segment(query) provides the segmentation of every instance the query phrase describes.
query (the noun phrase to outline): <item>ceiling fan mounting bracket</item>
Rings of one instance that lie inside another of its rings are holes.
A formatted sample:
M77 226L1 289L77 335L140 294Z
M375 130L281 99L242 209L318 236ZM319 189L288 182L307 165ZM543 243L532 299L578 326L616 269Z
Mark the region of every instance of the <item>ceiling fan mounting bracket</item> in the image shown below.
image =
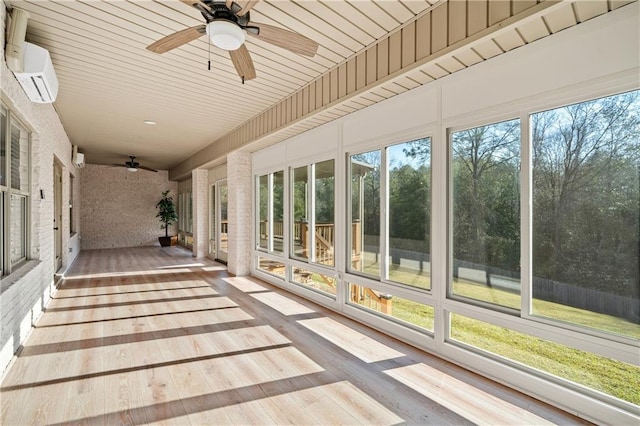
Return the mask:
M129 156L131 160L125 163L126 165L132 168L137 168L139 167L139 163L135 161L136 156Z
M220 20L225 20L230 21L242 27L246 26L250 21L250 11L241 16L237 15L242 9L237 3L233 2L231 8L228 8L225 1L202 0L202 4L206 4L207 8L199 7L199 9L208 24L209 22Z
M113 164L110 166L115 167L123 167L127 169L127 170L131 172L135 172L139 170L144 170L152 172L156 172L158 171L154 169L146 166L142 166L139 162L135 161L136 157L137 156L129 155L130 161L125 161L124 164L120 163L121 164Z

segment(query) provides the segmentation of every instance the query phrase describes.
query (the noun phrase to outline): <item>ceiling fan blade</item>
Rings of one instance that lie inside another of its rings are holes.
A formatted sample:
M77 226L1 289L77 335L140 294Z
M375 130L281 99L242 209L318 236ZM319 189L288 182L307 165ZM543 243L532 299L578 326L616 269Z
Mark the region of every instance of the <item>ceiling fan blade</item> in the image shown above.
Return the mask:
M200 10L203 8L208 11L210 12L211 10L209 6L203 2L199 0L179 0L183 3L189 6L194 7Z
M200 37L206 33L206 25L199 25L197 26L184 29L167 36L147 46L147 49L152 52L161 54L173 49L179 47Z
M111 164L110 167L129 167L123 164Z
M260 0L240 0L236 2L243 8L237 13L237 16L242 16L249 12L255 5L259 3Z
M153 172L159 172L156 170L145 166L139 165L137 168Z
M238 74L244 81L249 80L256 78L256 73L254 65L248 50L244 44L242 44L239 49L233 51L229 51L230 56L234 66Z
M303 56L313 57L317 53L318 47L318 43L301 34L270 25L251 21L251 25L261 28L258 34L247 33L259 39Z

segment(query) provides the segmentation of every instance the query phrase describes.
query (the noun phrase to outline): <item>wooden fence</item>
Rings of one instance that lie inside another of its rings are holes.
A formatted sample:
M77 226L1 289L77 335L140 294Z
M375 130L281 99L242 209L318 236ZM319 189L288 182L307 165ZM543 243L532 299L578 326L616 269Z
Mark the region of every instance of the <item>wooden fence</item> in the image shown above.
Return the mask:
M565 305L622 318L635 323L640 323L640 299L616 295L596 290L584 288L573 285L536 277L533 277L533 297L536 299L544 300Z
M547 279L533 276L533 298L600 313L610 315L636 323L640 323L640 300L636 297L622 296ZM462 275L461 270L474 270L486 278L482 280L473 280L489 286L500 288L502 282L519 279L520 275L519 271L510 271L459 260L454 260L454 278ZM505 287L504 290L512 290L514 289Z

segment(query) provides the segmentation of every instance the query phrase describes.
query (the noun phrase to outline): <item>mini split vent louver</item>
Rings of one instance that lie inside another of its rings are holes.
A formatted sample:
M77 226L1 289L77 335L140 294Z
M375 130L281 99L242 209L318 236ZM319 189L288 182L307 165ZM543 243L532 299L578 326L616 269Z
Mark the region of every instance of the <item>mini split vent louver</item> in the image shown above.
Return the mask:
M37 103L51 103L55 101L58 91L58 82L49 53L46 49L25 41L26 30L29 16L27 12L14 7L11 14L11 22L8 29L7 38L7 46L5 52L7 65L11 69L31 101Z
M45 49L30 43L25 42L24 51L24 71L20 73L14 73L17 79L32 102L41 103L51 103L55 101L58 91L58 82L48 51Z

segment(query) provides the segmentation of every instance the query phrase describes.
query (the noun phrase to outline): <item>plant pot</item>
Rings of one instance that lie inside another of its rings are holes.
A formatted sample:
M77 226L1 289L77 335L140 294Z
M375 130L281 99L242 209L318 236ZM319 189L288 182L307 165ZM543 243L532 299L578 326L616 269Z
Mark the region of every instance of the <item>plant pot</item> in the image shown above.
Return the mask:
M177 236L171 236L167 237L158 237L159 242L162 247L166 247L176 245L177 241Z

